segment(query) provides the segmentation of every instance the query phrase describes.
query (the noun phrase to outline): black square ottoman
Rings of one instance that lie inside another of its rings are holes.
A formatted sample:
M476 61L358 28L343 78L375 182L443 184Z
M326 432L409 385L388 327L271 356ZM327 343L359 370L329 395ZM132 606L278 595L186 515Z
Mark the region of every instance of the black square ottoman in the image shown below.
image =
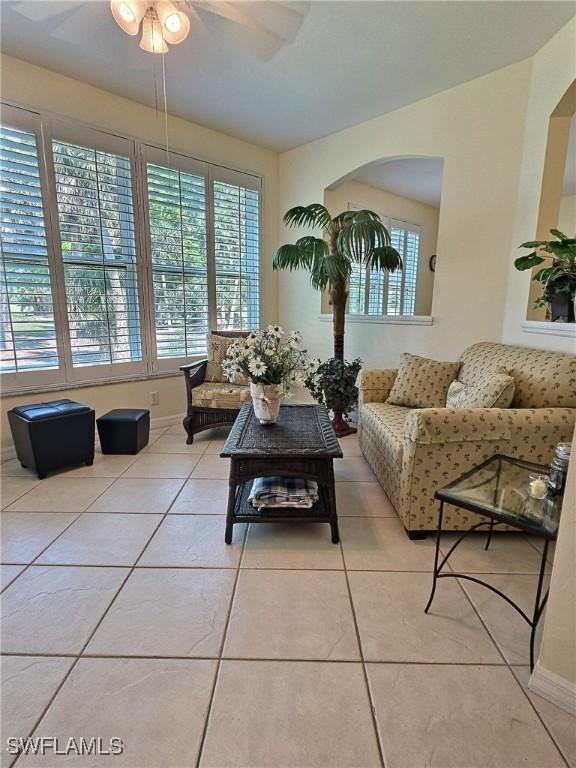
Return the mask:
M105 414L97 419L97 424L102 454L136 454L148 444L150 424L150 411L145 409L115 409Z
M94 458L95 424L95 412L87 406L70 400L59 400L16 407L8 411L8 418L17 456L22 466L35 470L40 479L46 478L47 473L66 467L84 463L91 466Z

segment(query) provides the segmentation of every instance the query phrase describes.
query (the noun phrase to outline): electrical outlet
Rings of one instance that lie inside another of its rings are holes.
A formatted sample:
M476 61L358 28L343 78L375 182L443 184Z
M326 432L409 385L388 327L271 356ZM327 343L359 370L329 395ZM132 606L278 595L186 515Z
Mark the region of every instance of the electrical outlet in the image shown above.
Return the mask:
M160 400L159 396L159 392L155 391L151 392L150 393L150 404L154 406L155 405L159 405Z

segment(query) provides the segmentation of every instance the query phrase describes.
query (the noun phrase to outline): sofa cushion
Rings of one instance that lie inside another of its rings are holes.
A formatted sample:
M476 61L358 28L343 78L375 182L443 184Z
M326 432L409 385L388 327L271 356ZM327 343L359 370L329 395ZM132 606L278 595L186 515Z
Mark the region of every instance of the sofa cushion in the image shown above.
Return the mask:
M192 405L198 407L239 409L242 404L251 402L250 389L246 386L231 384L226 384L215 382L205 382L199 386L192 389Z
M397 375L387 400L389 404L414 408L435 407L444 407L450 383L457 377L460 366L460 362L440 362L420 357L406 353L402 353Z
M515 380L515 391L512 403L512 408L544 408L557 407L576 408L576 356L564 353L533 349L490 342L481 342L468 347L460 357L462 365L457 380L472 385L487 368L504 367Z
M459 381L453 381L449 388L446 403L447 408L507 408L511 405L514 395L515 386L514 379L501 368L494 372L488 370L474 383L467 384Z
M402 460L404 433L404 426L411 409L385 403L369 403L362 406L361 415L362 429L370 433L377 441L378 449L381 454L380 458L395 465L399 470L402 465Z
M227 336L212 334L207 336L207 354L208 360L206 368L205 382L213 382L230 383L224 374L221 365L226 359L228 349L232 343L238 340L238 336ZM244 374L238 374L231 383L245 385L249 382Z

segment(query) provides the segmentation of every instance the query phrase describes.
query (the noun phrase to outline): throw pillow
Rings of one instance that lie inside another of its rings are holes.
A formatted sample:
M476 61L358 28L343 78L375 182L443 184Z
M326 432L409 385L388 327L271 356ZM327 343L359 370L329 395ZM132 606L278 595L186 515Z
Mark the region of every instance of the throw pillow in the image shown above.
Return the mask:
M228 348L233 342L237 340L237 337L231 337L209 334L207 337L207 355L208 359L205 378L205 382L216 382L240 384L246 385L249 382L244 374L237 375L231 383L224 375L221 364L226 358Z
M473 384L468 384L458 381L453 381L449 388L446 403L447 408L508 408L511 404L514 396L515 386L514 378L506 373L488 371L484 374Z
M460 366L460 362L440 362L406 353L402 353L397 375L387 401L391 404L415 408L438 408L445 407L448 390L451 383L457 376Z

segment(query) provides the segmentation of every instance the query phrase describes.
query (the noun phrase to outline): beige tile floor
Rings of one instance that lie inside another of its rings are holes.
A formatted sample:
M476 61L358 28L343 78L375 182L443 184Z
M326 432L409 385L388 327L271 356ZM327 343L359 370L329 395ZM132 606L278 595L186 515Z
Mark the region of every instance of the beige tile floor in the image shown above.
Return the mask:
M1 560L2 766L128 766L132 768L369 768L553 768L576 764L576 720L527 689L527 629L503 602L469 582L441 581L429 616L423 613L431 582L433 540L409 542L391 505L363 459L355 436L343 441L344 455L335 468L342 544L331 545L328 526L306 525L235 526L233 546L223 544L228 462L218 458L226 431L207 431L188 447L178 426L153 431L150 445L137 457L97 455L93 467L68 470L40 482L12 459L2 465ZM490 580L528 607L535 588L539 541L518 535L496 535L490 552L484 553L482 539L471 539L458 553L453 565ZM33 736L122 738L124 754L113 757L8 756L6 738Z

